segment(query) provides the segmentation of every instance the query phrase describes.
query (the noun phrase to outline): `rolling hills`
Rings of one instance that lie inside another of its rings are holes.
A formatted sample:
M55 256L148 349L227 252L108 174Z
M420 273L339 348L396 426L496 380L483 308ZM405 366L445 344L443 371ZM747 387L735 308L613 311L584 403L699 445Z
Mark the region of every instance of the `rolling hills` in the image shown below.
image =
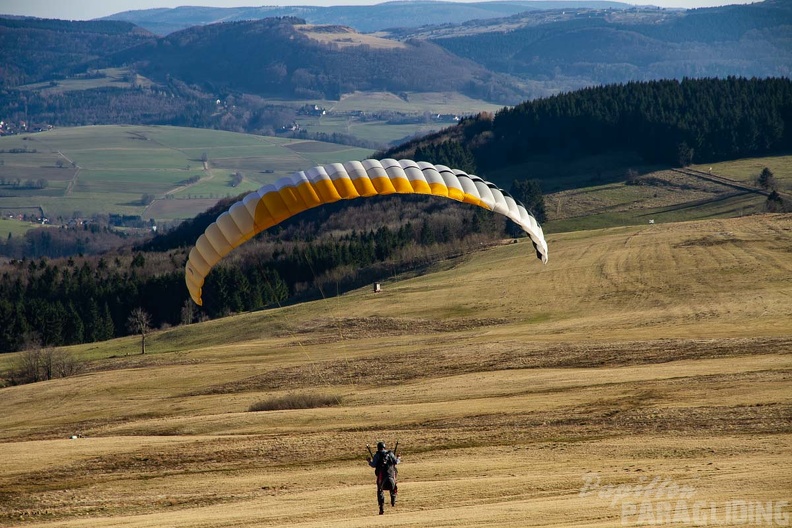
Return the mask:
M526 11L585 7L595 9L625 9L629 4L609 1L545 0L466 2L390 1L369 5L238 7L227 8L184 6L173 8L146 9L121 12L102 19L131 22L158 35L164 35L194 26L223 22L292 16L303 18L312 24L351 26L362 32L374 32L388 28L411 27L433 24L457 24L472 20L499 17Z
M581 3L559 5L523 2L463 4L466 9L504 9L505 18L486 17L461 23L396 28L365 34L363 11L349 5L349 18L326 23L307 16L230 21L254 15L227 11L225 22L191 26L160 38L129 22L111 20L80 22L4 18L1 53L7 66L0 74L0 117L5 123L65 126L101 124L153 124L212 128L269 135L281 132L378 149L448 125L464 116L588 86L642 80L740 76L751 77L787 77L790 70L790 11L786 2L767 0L755 4L691 10L675 10ZM398 24L397 12L427 24L433 17L409 14L457 5L432 2L396 2L360 7L388 10L387 23ZM192 21L191 14L200 11L214 20L208 10L187 8L140 14ZM318 107L320 114L307 119L300 109ZM512 9L548 8L513 14ZM388 124L389 129L368 126L373 122Z
M109 18L133 22L161 33L219 22L260 19L266 16L295 16L313 24L350 27L356 30L406 42L418 40L436 43L458 57L466 58L492 71L519 77L526 83L525 92L532 97L594 85L640 80L740 76L750 77L786 76L792 64L789 49L792 13L787 3L777 0L767 0L751 4L687 10L661 9L603 2L487 2L464 4L425 2L390 2L369 6L254 8L231 8L223 10L185 7L168 10L149 10L121 13Z
M426 276L385 279L381 294L362 289L341 297L156 332L145 356L136 355L140 342L134 337L72 348L72 353L88 362L84 373L72 378L1 389L0 441L5 455L0 461L0 525L51 526L378 526L373 477L364 459L365 445L380 439L401 444L400 503L384 517L392 526L604 526L639 522L638 512L693 514L693 503L705 503L707 519L739 524L735 504L783 519L790 480L792 342L789 337L792 215L758 215L744 218L662 224L550 235L551 260L546 267L528 264L525 243L504 245L441 264ZM278 396L296 399L308 395L327 395L337 403L325 408L248 412L249 406ZM654 481L687 496L647 495L635 501L607 494L615 486L645 486ZM7 366L16 355L3 354L0 363Z
M7 88L44 80L60 79L76 73L84 73L84 64L100 57L153 39L154 35L128 22L113 21L99 22L68 21L44 19L12 19L0 17L0 63L4 64L0 77L0 87ZM72 71L76 67L81 67L78 72Z
M426 38L444 47L456 55L470 59L492 70L566 90L587 86L645 80L738 76L753 77L786 76L792 63L790 48L792 10L787 2L767 0L748 5L733 5L703 9L679 10L644 8L620 9L563 9L522 13L499 19L476 20L461 24L398 30L386 33L393 38Z
M455 91L468 95L489 95L488 101L513 102L526 95L517 84L501 74L494 74L474 62L462 59L427 41L390 42L380 39L380 45L366 44L343 46L311 37L311 33L342 33L341 40L355 33L347 28L306 26L304 18L271 18L261 20L232 22L192 27L157 40L106 57L102 66L116 66L120 64L136 64L140 72L161 82L169 75L214 93L232 90L259 95L263 97L316 98L338 99L341 95L358 91L422 92Z
M190 219L224 198L250 191L295 171L330 162L372 157L373 151L336 144L178 127L98 126L50 130L43 133L0 138L0 212L38 216L43 211L55 224L76 217L115 214L161 223ZM555 232L595 225L601 227L646 223L650 217L662 222L746 215L763 211L766 196L756 192L740 190L660 167L644 166L640 159L605 155L551 166L545 161L527 163L488 175L489 179L508 187L511 177L519 172L523 178L537 178L552 173L554 185L545 191L548 216L547 230ZM778 179L780 192L792 193L788 156L750 158L714 164L714 173L752 185L764 166L770 168ZM641 170L644 185L625 186L624 169L631 164ZM24 232L9 220L0 222L0 236ZM40 188L28 183L46 179L47 185ZM694 165L697 170L707 172L713 165ZM233 177L238 174L242 179L237 184Z

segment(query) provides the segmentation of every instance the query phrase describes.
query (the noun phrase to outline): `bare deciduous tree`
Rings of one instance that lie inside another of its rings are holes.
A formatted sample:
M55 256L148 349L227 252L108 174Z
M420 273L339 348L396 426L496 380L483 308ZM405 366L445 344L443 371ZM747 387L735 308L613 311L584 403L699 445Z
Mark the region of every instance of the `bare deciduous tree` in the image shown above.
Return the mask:
M28 344L28 348L21 352L13 364L9 372L9 382L13 385L18 385L70 376L79 372L80 366L76 358L69 351L49 347L43 348L39 343L34 341Z
M187 299L184 303L181 310L181 325L187 325L193 323L195 316L195 303L191 299Z
M127 322L128 331L141 334L141 354L145 354L145 340L147 335L150 331L151 318L150 314L141 308L136 308L131 312Z

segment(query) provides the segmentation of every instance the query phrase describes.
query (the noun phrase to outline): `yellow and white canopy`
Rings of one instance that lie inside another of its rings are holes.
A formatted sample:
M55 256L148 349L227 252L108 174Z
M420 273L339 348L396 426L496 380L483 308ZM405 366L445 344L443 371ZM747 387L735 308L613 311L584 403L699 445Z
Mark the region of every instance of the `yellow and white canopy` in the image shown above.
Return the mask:
M548 256L547 246L541 227L525 208L501 189L477 176L444 166L410 160L380 159L363 160L317 166L306 171L299 171L250 193L219 216L199 238L190 253L185 272L185 278L191 297L198 305L202 304L201 293L205 278L213 267L232 250L262 231L311 208L345 199L394 194L429 194L476 205L508 217L521 227L529 236L540 259L546 264Z

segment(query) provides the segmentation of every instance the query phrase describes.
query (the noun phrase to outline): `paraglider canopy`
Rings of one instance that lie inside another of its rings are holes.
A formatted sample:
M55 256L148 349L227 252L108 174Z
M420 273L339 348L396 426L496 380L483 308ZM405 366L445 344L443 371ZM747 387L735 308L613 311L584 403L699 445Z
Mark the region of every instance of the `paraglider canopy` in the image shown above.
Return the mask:
M444 166L410 160L368 159L313 167L306 171L299 171L250 193L221 214L198 239L190 253L185 269L185 280L193 301L201 305L202 286L210 270L232 250L262 231L306 210L341 200L392 194L427 194L472 204L506 216L516 223L530 238L538 258L546 264L548 257L547 245L541 228L533 216L505 191L477 176Z

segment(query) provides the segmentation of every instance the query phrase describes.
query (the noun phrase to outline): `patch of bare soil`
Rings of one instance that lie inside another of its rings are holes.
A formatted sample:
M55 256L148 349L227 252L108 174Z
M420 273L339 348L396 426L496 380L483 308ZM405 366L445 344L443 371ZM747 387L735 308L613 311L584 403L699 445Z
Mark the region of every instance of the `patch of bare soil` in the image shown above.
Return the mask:
M172 354L156 354L152 355L140 354L125 356L112 356L106 359L91 361L86 363L83 368L83 372L91 372L108 371L126 369L136 369L177 365L189 365L201 363L202 361L177 352Z
M374 359L370 357L309 363L300 366L278 369L242 380L216 385L190 395L211 394L227 394L244 392L303 388L315 386L319 379L326 385L393 385L409 381L476 372L530 368L595 368L660 363L688 359L703 359L774 353L792 353L792 337L766 338L768 337L711 340L669 339L665 340L615 343L540 345L501 341L495 352L482 346L473 346L463 349L453 345L424 352L393 354L388 357L389 369L371 369Z
M723 232L707 235L700 238L682 241L672 247L676 248L697 246L704 247L710 247L729 244L734 245L743 242L747 245L747 241L739 240L733 233Z
M532 413L521 415L504 414L498 415L470 416L457 420L430 422L421 422L420 427L427 430L453 430L458 441L464 439L467 446L508 444L551 440L557 438L584 440L627 434L769 434L792 433L792 404L774 404L761 406L671 408L638 408L621 411L603 410L595 413L588 409L567 410L562 417L557 413Z
M294 337L295 341L291 346L304 346L331 343L344 339L361 339L381 337L425 334L462 331L510 323L509 319L499 318L467 318L436 320L430 320L395 318L372 316L373 317L321 318L306 321L297 328L275 334L279 337Z

